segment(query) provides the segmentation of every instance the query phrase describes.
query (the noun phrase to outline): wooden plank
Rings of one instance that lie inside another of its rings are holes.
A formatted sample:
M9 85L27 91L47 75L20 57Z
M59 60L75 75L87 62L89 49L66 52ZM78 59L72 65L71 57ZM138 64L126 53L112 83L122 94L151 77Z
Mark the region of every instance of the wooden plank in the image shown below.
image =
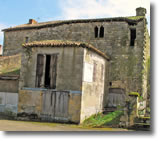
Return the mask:
M69 97L69 93L67 92L62 92L64 93L63 97L64 95L64 102L63 106L64 112L63 110L64 116L64 117L68 117L68 109Z
M41 87L42 83L43 70L44 62L44 56L42 54L38 54L37 57L37 62L36 75L36 87Z
M67 118L68 116L68 106L69 92L65 92L49 91L45 91L43 94L43 102L42 113L46 115L51 115L52 117Z
M57 69L57 54L53 54L55 55L51 55L50 69L50 79L51 77L50 83L50 87L51 89L55 89L56 87L56 83Z
M56 100L56 92L53 92L52 90L52 99L51 110L52 112L51 114L54 118L55 116L55 112Z

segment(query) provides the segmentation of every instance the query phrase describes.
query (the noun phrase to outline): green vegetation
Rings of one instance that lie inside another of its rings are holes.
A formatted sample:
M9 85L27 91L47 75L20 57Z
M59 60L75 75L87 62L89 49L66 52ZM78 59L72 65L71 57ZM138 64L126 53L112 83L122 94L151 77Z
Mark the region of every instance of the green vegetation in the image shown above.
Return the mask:
M136 96L140 97L140 94L137 92L131 92L128 94L132 96Z
M0 75L19 75L20 73L20 68L19 67L13 68L6 68L8 67L4 68L0 71Z
M92 127L105 127L105 126L118 124L119 122L120 117L123 115L123 111L117 110L115 111L110 113L106 115L105 115L101 113L100 113L93 115L87 119L83 122L83 126Z
M20 74L21 60L21 55L19 54L11 56L4 56L0 57L0 75L18 75Z
M144 18L144 16L129 16L131 17L126 17L127 19L132 20L138 20Z

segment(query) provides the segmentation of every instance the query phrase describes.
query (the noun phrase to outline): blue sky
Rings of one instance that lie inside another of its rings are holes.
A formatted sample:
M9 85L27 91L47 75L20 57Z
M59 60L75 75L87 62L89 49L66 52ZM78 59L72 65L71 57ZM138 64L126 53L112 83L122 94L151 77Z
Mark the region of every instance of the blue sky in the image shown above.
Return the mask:
M150 11L149 0L95 0L0 0L0 30L6 28L17 25L27 23L29 19L33 18L39 22L55 20L75 19L86 18L97 18L125 16L131 16L136 14L135 9L140 6L146 8L147 10L147 19L150 20L150 14L149 16ZM3 34L4 33L0 32L0 44L3 44Z

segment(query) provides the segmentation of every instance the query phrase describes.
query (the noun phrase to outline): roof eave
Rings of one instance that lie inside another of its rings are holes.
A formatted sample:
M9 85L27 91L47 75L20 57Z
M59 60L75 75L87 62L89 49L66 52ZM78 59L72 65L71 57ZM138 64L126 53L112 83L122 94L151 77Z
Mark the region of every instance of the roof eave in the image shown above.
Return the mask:
M59 26L65 24L79 23L83 23L96 22L115 22L113 21L117 22L115 21L120 22L132 22L136 23L141 21L146 17L144 17L137 19L129 19L129 17L119 17L115 18L110 18L94 19L86 19L72 20L68 20L55 23L49 23L42 25L35 24L32 26L29 25L29 26L16 27L3 29L1 30L4 32L12 31L21 30L36 29L48 27L52 27Z

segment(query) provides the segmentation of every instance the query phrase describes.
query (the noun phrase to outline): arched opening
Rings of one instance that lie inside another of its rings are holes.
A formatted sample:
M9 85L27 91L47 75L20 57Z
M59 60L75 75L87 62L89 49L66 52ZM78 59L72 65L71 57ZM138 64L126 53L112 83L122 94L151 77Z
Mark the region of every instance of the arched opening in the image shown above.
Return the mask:
M102 25L100 28L100 38L103 38L104 36L104 27Z
M96 26L94 30L95 30L95 38L99 37L98 36L98 27Z

